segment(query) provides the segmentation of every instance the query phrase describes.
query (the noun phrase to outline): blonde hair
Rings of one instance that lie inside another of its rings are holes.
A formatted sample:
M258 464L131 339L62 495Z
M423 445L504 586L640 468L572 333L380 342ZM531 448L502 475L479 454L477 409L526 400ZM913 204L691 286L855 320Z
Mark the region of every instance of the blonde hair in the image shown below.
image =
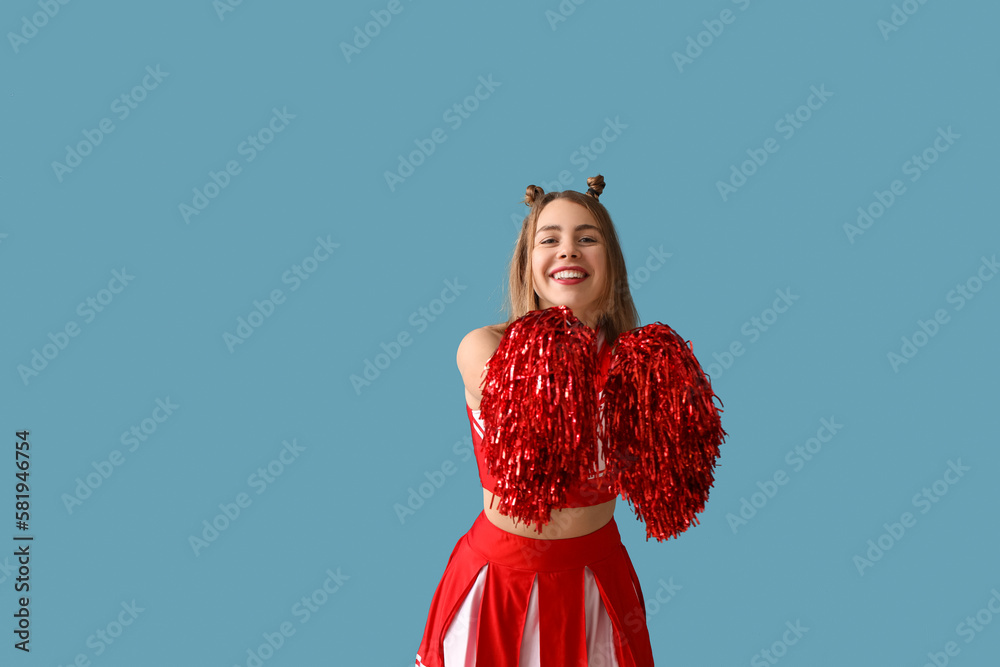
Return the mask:
M608 274L604 289L597 306L599 328L604 332L605 340L612 342L622 333L639 326L639 317L629 290L626 266L618 237L610 215L598 199L606 184L601 174L587 179L588 187L587 194L569 190L546 193L540 186L528 185L524 203L532 208L524 219L510 260L507 322L492 327L499 332L530 311L539 309L538 297L534 289L531 267L531 253L538 218L545 206L557 199L565 199L584 207L590 212L603 236Z

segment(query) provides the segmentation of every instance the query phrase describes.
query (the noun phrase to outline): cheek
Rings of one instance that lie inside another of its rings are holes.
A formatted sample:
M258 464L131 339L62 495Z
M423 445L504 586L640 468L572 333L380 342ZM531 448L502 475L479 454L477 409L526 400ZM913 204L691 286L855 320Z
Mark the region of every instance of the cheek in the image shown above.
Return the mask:
M606 258L602 252L599 254L595 254L592 260L593 265L603 276L607 275L609 265Z
M598 284L601 287L610 282L610 277L608 273L608 265L604 263L599 264L600 270L600 276Z
M533 262L530 268L530 272L533 278L537 281L541 273L539 265L537 262Z

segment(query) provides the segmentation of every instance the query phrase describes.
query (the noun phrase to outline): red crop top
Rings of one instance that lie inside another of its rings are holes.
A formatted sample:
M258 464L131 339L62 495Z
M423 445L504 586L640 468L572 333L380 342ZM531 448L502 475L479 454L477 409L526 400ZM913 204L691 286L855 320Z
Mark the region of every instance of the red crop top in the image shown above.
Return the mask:
M598 439L598 462L593 474L567 489L567 502L565 507L588 507L607 502L617 497L617 491L606 478L602 449L603 443ZM480 410L474 410L467 404L467 411L470 421L475 452L481 485L487 490L492 491L496 484L496 478L489 474L485 461L482 443L484 434L484 424L480 417ZM600 345L604 339L603 332L598 331L598 343L600 347L598 353L598 378L599 390L603 387L611 360L611 345L606 343Z

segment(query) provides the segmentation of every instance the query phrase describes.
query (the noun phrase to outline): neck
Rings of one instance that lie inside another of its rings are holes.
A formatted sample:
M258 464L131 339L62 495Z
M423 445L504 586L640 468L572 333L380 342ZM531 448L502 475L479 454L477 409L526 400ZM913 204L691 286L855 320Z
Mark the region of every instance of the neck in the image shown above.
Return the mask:
M599 321L597 317L588 312L579 314L575 313L573 314L584 324L593 330L597 330L599 323Z

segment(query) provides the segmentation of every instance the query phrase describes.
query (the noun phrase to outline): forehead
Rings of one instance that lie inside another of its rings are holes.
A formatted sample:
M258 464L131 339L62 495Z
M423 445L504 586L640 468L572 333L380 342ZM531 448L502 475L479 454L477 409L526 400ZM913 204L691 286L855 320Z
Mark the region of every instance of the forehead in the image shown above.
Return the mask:
M539 215L536 221L536 234L546 231L568 231L580 228L601 231L597 222L588 209L583 206L564 199L557 199L548 204Z

